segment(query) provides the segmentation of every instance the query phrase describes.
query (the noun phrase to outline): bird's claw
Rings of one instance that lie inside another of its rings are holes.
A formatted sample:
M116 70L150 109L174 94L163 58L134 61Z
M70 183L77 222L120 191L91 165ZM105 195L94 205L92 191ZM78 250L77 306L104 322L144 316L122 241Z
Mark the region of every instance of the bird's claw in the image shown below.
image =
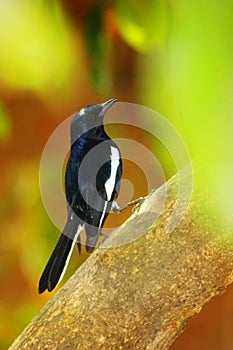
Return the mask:
M122 210L122 208L116 203L118 202L113 201L112 206L112 210L114 213L118 213L119 214Z
M121 207L117 204L118 203L114 201L112 205L112 210L114 213L118 213L118 214L129 207L130 206L134 206L139 204L143 202L145 198L146 197L141 197L137 199L129 202L125 205Z

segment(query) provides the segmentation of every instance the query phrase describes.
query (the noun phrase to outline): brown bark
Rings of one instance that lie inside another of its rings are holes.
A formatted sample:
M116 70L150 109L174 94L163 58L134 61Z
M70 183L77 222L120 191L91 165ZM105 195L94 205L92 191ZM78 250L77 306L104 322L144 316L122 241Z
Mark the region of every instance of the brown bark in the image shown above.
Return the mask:
M214 228L213 218L203 212L203 202L202 195L195 195L184 218L177 228L169 235L165 229L177 198L177 175L167 183L167 193L166 202L160 217L156 220L156 211L159 206L165 186L150 194L139 210L134 212L132 218L119 228L105 241L105 246L118 245L131 237L137 240L129 244L109 249L101 247L95 251L29 325L14 343L10 349L130 349L168 349L176 338L183 330L188 319L201 311L202 307L214 297L224 292L227 285L233 281L233 243L225 237L223 227ZM188 175L184 172L183 177ZM147 232L137 239L144 232Z

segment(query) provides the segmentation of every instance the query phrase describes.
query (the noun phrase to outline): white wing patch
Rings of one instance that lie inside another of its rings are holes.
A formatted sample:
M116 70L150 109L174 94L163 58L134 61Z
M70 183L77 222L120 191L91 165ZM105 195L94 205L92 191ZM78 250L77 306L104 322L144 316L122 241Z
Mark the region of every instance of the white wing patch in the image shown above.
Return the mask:
M110 157L111 163L111 169L110 176L106 182L105 184L105 188L107 196L107 201L105 201L104 206L100 220L99 225L99 230L102 226L102 223L106 212L108 201L110 201L112 196L113 191L115 186L116 179L116 175L118 167L120 163L120 156L119 152L116 147L111 146L111 153Z
M107 207L107 203L109 202L105 201L104 207L102 213L99 224L99 228L98 226L99 230L100 230L102 226L102 224L106 211Z
M120 155L118 149L112 146L111 147L111 153L110 157L111 161L111 169L110 176L106 182L105 184L105 188L107 196L107 200L110 201L112 196L113 191L115 186L116 179L116 175L118 167L120 163Z

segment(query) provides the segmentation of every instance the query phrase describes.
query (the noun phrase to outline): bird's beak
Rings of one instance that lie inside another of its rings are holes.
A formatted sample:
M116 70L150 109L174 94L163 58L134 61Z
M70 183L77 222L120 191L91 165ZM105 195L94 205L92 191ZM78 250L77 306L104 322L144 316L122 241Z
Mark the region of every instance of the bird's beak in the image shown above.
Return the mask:
M109 100L101 105L102 107L101 115L103 116L108 109L118 100L116 99L112 99L110 100Z

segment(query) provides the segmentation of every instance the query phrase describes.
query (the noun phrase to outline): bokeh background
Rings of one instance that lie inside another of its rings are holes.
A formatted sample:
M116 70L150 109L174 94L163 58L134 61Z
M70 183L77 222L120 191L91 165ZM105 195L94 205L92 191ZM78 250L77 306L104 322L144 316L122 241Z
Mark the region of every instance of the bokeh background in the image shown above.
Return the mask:
M38 0L0 0L0 142L1 146L0 173L0 271L1 275L0 294L0 348L5 350L53 294L37 295L37 285L40 274L58 237L58 231L48 217L41 201L38 178L40 158L48 137L63 120L87 104L100 103L109 98L115 97L122 101L142 104L156 110L172 122L183 138L193 158L202 164L198 178L204 178L209 197L213 199L213 211L224 221L228 220L232 229L233 187L233 170L232 153L233 145L232 90L233 84L232 73L233 51L232 41L233 31L233 2L229 0L218 1L150 0L143 2L139 0L114 1ZM189 322L185 331L173 345L172 349L200 349L223 350L232 349L233 339L233 286L225 294L206 306L201 313ZM158 145L157 150L167 178L176 172L164 149ZM84 252L80 257L74 253L65 281L86 258ZM135 181L135 196L146 194L143 177L138 172ZM124 177L133 180L135 172L134 166L127 162ZM113 221L115 225L123 221L128 214L127 212ZM137 133L140 140L148 144L149 137Z

